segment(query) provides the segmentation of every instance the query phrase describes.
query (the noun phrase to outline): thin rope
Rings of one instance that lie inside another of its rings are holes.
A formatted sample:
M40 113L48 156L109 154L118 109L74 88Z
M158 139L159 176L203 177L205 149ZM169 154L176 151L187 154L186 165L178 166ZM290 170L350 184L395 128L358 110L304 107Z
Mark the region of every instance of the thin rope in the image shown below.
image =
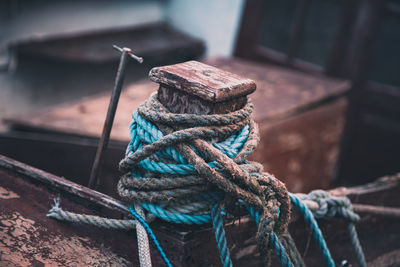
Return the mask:
M138 254L140 255L139 259L141 267L151 267L152 265L150 253L150 249L148 237L146 230L142 225L141 223L140 223L136 225L136 229L138 248ZM134 209L138 215L142 218L145 216L144 212L141 206L136 202L134 202L133 207L134 205Z
M223 221L221 213L220 204L218 203L211 209L211 213L212 221L218 248L222 264L225 267L231 267L233 266L232 261L230 257L230 254L226 239L225 231L223 225Z
M313 215L306 205L295 195L291 193L290 198L292 203L299 208L300 211L304 217L306 223L307 223L311 230L312 234L314 238L317 242L318 247L322 254L326 264L329 267L335 267L335 264L333 260L324 238L320 229Z
M309 201L312 212L316 218L331 218L337 216L345 218L348 222L347 230L349 234L352 246L356 254L358 265L363 267L367 266L364 253L361 246L355 227L354 223L358 222L360 218L353 210L351 202L347 197L334 197L329 195L326 191L320 190L315 190L306 195L304 194L299 194L299 198L302 198L304 203L305 202Z
M165 263L168 267L172 267L171 263L170 262L159 243L153 232L150 227L142 217L135 211L134 205L133 203L130 207L130 211L131 213L135 218L144 228L153 241L160 255Z

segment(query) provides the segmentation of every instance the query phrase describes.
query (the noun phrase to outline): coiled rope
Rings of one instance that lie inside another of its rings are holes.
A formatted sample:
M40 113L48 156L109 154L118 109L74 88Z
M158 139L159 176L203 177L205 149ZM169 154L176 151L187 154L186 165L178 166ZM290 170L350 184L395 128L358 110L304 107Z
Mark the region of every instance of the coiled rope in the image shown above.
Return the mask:
M264 264L269 265L269 237L274 231L279 237L287 227L290 211L288 193L283 183L271 175L264 173L260 164L247 161L246 157L254 150L259 140L257 127L250 117L253 107L250 101L240 110L228 114L214 115L172 114L153 96L140 106L133 116L133 121L130 127L131 139L125 158L119 163L122 170L129 172L120 179L117 190L121 196L129 200L140 201L145 209L159 217L178 223L194 223L198 224L210 222L210 209L216 200L225 202L225 208L240 199L260 213L260 219L257 236L259 250ZM184 210L176 211L183 204Z
M264 265L269 266L271 250L275 253L283 266L300 266L304 265L294 244L288 235L287 229L290 213L290 201L299 208L309 224L329 267L335 265L316 222L311 212L298 196L288 193L283 183L270 174L262 172L262 165L246 160L256 147L259 141L257 125L250 119L253 107L249 100L242 109L227 114L203 115L170 113L153 95L133 113L130 128L131 139L126 151L125 157L120 163L120 169L126 172L118 182L118 194L125 199L135 202L149 213L169 222L191 224L213 223L223 266L232 266L222 221L222 211L238 216L236 209L238 201L247 207L258 225L257 244ZM321 212L319 206L324 204L320 198L307 201L318 204L314 212ZM48 215L60 219L61 209L56 209ZM343 208L341 214L351 215ZM326 213L326 217L334 213Z

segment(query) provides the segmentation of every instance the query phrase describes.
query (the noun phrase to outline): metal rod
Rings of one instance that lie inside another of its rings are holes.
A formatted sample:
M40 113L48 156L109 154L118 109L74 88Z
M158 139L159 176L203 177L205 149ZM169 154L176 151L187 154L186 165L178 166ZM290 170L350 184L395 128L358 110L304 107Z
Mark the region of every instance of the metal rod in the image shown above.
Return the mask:
M101 136L93 165L91 171L88 187L93 189L96 185L97 181L101 168L102 161L104 152L108 145L109 140L111 131L115 116L116 110L119 100L122 89L128 55L132 58L141 63L143 62L143 58L137 56L132 53L131 49L127 48L121 48L114 45L113 48L121 52L121 55L118 69L115 81L115 85L111 96L106 118Z

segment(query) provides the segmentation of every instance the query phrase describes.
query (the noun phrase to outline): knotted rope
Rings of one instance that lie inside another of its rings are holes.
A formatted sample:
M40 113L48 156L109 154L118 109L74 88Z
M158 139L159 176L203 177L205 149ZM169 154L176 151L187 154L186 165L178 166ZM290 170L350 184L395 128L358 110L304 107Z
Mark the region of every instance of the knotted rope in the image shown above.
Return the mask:
M307 204L308 208L313 212L314 217L319 218L332 218L338 216L345 218L348 222L348 226L347 228L350 238L352 244L356 254L358 264L362 267L367 267L366 262L364 254L361 247L355 227L355 223L359 221L360 217L353 211L352 205L350 201L347 197L338 197L330 196L326 191L320 190L315 190L307 194L298 194L298 198L302 199L303 203Z
M240 110L228 114L218 115L175 114L170 112L153 96L143 103L133 115L133 121L130 127L131 141L127 148L126 157L119 163L122 170L129 171L118 182L118 193L127 200L140 201L145 209L164 219L178 223L203 223L210 222L210 209L216 201L225 200L225 207L230 207L232 203L240 199L260 213L260 221L257 236L259 249L264 263L268 264L269 236L274 231L279 237L287 227L290 211L288 193L283 183L271 175L264 173L260 164L247 161L246 157L254 150L259 140L257 127L250 117L253 107L250 101Z
M121 197L135 203L135 207L144 208L147 212L169 222L191 224L213 223L223 266L232 266L223 228L222 214L229 213L236 216L241 203L247 207L258 226L257 237L257 245L264 265L269 266L271 250L275 253L283 266L303 266L304 264L287 230L290 213L290 202L299 208L310 227L329 267L335 265L312 213L307 206L313 207L316 216L327 217L339 214L348 218L355 215L343 208L333 212L333 205L329 205L329 198L309 198L305 195L296 196L288 193L283 183L270 174L262 172L262 165L246 160L256 147L259 141L257 125L250 118L253 108L250 101L241 109L227 114L203 115L170 113L153 95L132 114L133 121L130 126L131 139L126 151L125 157L120 163L120 169L126 172L118 182L118 192ZM96 224L102 227L98 216L75 217L59 208L53 208L48 216L65 220ZM132 214L143 227L153 240L164 259L167 265L171 265L144 219L131 207ZM107 225L116 225L114 221L109 221ZM133 227L131 220L126 227Z

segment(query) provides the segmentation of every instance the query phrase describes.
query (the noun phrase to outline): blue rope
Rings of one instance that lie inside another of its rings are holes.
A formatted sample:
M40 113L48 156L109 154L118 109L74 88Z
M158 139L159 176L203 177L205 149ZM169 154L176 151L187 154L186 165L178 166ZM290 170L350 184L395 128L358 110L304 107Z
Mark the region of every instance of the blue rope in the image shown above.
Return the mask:
M162 174L177 175L190 175L198 173L193 165L188 163L186 159L171 146L156 154L162 158L174 160L175 163L167 163L145 159L137 164L146 171ZM130 134L130 142L126 151L126 156L132 155L136 151L141 148L144 143L153 143L165 136L154 124L145 119L135 110L132 115L133 120L129 126ZM141 203L142 207L149 212L166 221L182 224L203 224L212 222L210 214L199 214L195 215L172 212L165 209L158 205L151 203ZM250 130L249 125L245 125L241 130L218 143L213 143L213 146L220 150L230 158L234 158L241 150L248 137ZM212 161L207 164L212 168L218 170L221 168L218 163ZM205 193L204 196L209 197L210 195ZM136 178L141 176L135 173Z
M353 222L349 222L348 225L348 231L350 236L351 242L355 251L357 260L360 267L367 267L365 256L362 249L355 227L354 223Z
M293 265L289 257L285 248L279 240L277 236L273 231L270 235L269 240L270 245L273 249L274 248L275 253L279 260L281 264L281 266L286 267L293 267Z
M160 218L166 221L171 222L182 224L203 224L211 222L211 218L210 214L191 215L173 212L164 209L158 205L157 205L150 203L141 203L142 207L146 209L148 211Z
M308 208L296 195L292 194L290 194L290 199L292 203L293 204L298 207L300 211L304 217L305 221L309 226L311 229L312 234L317 243L319 249L322 253L324 259L328 267L335 267L335 264L333 260L321 231L312 213Z
M225 231L223 225L223 221L221 213L220 204L218 203L212 207L211 212L212 221L219 252L222 263L224 267L232 267L232 261L231 261L229 249L227 245L226 236Z
M193 165L188 163L186 159L172 146L171 146L155 153L155 159L150 157L139 162L138 166L144 170L159 174L180 175L190 175L198 173ZM217 214L213 214L213 209L211 214L190 214L180 213L168 210L168 206L164 208L162 206L151 203L142 203L141 205L149 212L166 221L177 223L192 224L201 224L213 222L220 251L223 251L221 258L225 265L226 254L223 246L226 241L224 234L222 223L218 224L220 222ZM130 130L131 140L127 148L125 161L129 164L129 156L146 144L153 143L165 137L164 134L153 124L144 118L136 111L132 115L133 121L130 126ZM320 229L312 213L300 199L294 195L290 194L291 203L299 208L311 230L314 238L317 242L319 248L322 253L327 266L332 267L335 265ZM222 141L218 143L212 143L212 145L230 158L235 158L241 150L248 138L250 131L249 125L245 125L241 130ZM269 242L281 262L282 266L292 266L292 265L284 247L276 235L273 231L270 235ZM212 168L218 171L222 168L216 161L206 162ZM251 208L249 210L256 222L259 222L260 215ZM200 193L199 196L207 197L204 193ZM213 202L208 201L212 206L217 200ZM166 160L157 160L158 157Z
M152 239L156 247L165 263L167 267L172 267L172 265L164 252L157 239L150 227L144 219L138 214L137 213L134 208L134 204L131 204L130 208L129 208L131 213L140 224L144 227L146 231Z
M280 262L282 267L292 267L293 265L287 253L285 248L279 240L277 236L274 232L272 232L269 237L269 242L270 246L274 249L274 251ZM260 221L260 216L259 212L255 210L250 206L241 201L241 203L244 203L249 212L253 219L256 223L258 225Z

